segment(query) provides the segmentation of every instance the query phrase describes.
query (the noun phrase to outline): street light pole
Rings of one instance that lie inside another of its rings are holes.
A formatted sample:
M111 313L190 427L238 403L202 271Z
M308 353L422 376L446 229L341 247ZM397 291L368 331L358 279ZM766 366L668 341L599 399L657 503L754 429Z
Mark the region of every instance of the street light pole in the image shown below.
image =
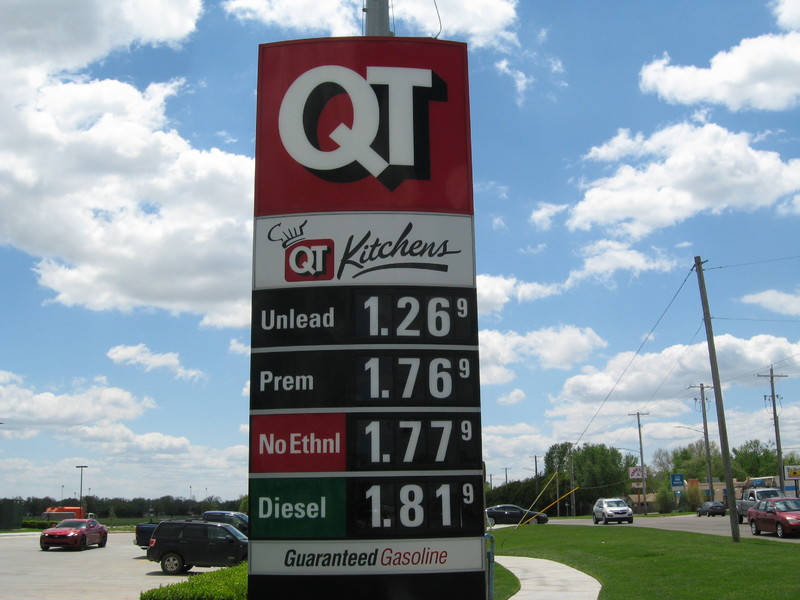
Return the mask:
M79 507L82 507L82 490L83 474L83 470L89 466L85 465L77 465L76 468L80 469L80 490L79 503Z

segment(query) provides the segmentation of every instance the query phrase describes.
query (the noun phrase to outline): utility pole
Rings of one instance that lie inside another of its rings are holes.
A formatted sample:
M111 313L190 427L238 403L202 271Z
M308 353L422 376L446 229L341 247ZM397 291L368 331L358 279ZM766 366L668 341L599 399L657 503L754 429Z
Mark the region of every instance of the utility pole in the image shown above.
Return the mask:
M727 497L727 507L730 519L732 541L739 543L740 537L738 519L735 501L735 494L726 423L724 412L724 407L713 331L708 300L707 298L701 256L695 256L695 268L697 275L707 339L707 343L714 391L720 439L720 447L726 483Z
M769 375L763 375L759 374L758 377L770 377L772 410L775 430L777 457L779 476L780 488L783 492L785 486L784 475L784 470L782 450L780 434L779 419L776 407L775 377L787 377L787 375L775 375L771 364Z
M703 383L698 386L690 386L691 388L700 387L700 400L702 408L704 441L707 464L707 472L709 492L709 501L714 501L715 497L713 483L711 458L707 419L705 394L704 396L705 387Z
M366 36L392 36L393 34L390 29L389 24L389 17L388 0L366 0L366 4L363 10L366 15Z
M574 466L573 459L572 446L570 446L569 455L569 465L570 485L570 489L575 489L574 472ZM573 495L570 499L571 514L572 518L576 516L576 507L575 496Z
M534 475L535 494L538 498L538 456L534 455L530 456L530 457L534 458L534 462L535 466L534 470L535 476Z
M82 492L83 474L83 470L89 466L85 465L77 465L76 468L81 470L80 471L80 491L79 502L78 506L82 508Z
M647 501L646 474L645 462L644 464L643 453L641 427L640 416L645 415L649 415L649 413L641 413L637 411L636 413L629 413L629 416L636 416L637 418L639 441L640 464L642 469L643 500L643 507L644 513L646 516L648 512Z

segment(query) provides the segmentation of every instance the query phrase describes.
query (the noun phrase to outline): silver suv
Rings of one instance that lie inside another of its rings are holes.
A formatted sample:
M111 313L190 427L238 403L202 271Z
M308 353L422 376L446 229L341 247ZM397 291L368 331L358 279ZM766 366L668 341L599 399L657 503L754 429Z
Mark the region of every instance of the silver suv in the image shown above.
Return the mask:
M596 501L593 508L593 523L597 524L601 521L605 524L614 521L621 523L626 520L629 523L633 523L633 510L627 505L625 501L619 498L601 498Z

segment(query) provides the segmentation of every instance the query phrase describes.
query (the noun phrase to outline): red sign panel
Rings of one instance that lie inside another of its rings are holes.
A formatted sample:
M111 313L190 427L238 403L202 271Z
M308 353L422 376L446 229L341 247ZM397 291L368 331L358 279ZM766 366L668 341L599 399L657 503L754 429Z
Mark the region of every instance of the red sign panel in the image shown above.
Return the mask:
M415 211L472 214L471 160L465 44L413 38L325 38L270 44L260 46L256 157L255 215L348 211Z
M280 414L269 416L253 415L251 422L250 460L251 472L258 473L280 472L345 471L345 414Z

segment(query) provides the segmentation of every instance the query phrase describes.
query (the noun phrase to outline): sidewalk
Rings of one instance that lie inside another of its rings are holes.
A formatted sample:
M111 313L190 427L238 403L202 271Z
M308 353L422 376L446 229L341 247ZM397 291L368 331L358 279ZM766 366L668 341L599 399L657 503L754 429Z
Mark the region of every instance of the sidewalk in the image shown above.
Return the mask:
M512 600L596 600L602 586L598 581L582 572L557 562L541 559L523 557L496 555L494 560L510 571L519 579L521 586L519 592L512 596Z

